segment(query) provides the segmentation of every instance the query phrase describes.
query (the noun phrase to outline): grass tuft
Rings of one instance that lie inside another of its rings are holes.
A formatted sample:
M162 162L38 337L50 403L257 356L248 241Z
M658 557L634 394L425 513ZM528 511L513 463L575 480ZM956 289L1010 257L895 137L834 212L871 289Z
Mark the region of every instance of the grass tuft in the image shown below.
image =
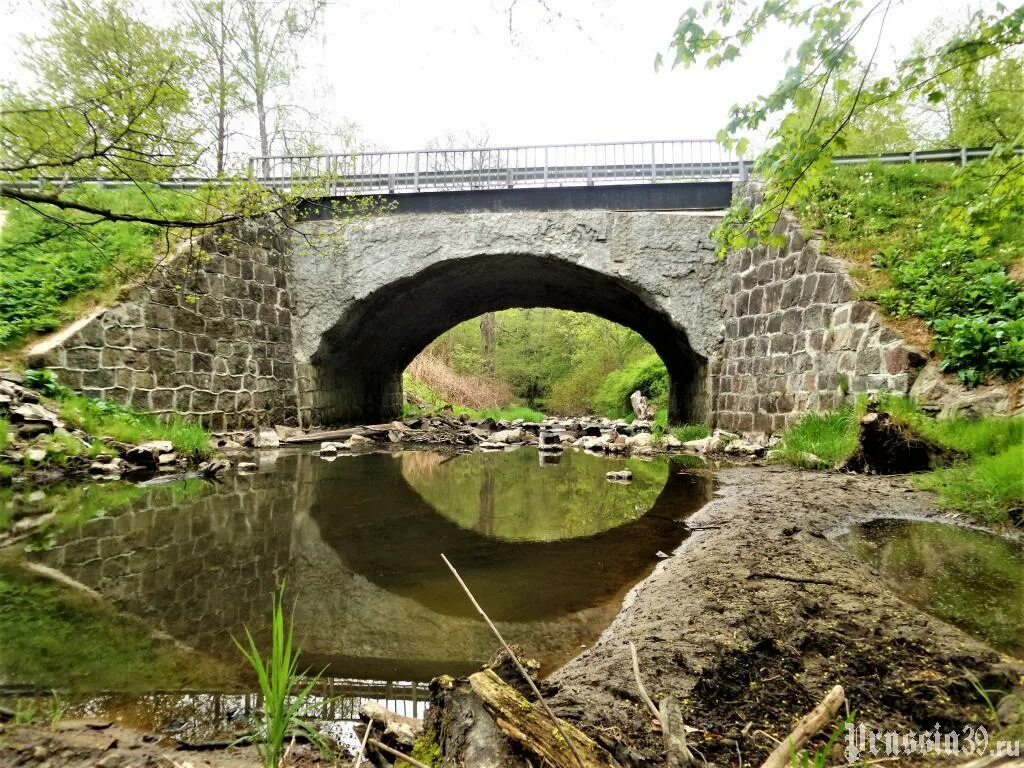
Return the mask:
M10 432L11 430L9 420L0 417L0 451L5 450L10 441Z
M804 466L808 463L804 454L813 454L830 466L838 464L851 456L856 448L858 435L858 422L854 408L845 408L834 412L808 413L786 432L779 450L781 459L797 466Z
M683 442L705 438L709 436L710 432L709 428L703 424L686 424L672 429L671 432L676 438Z
M293 643L294 621L293 615L286 619L284 611L285 586L283 582L279 591L273 598L272 635L270 657L263 658L249 630L245 629L247 643L245 647L235 639L236 645L256 674L263 699L263 718L260 728L260 752L266 768L279 768L285 752L285 740L295 730L303 731L316 743L318 735L299 717L320 675L315 676L300 688L303 676L298 670L298 662L301 651Z
M990 523L1006 523L1009 518L1009 510L1024 504L1024 445L1018 444L998 454L986 456L945 469L940 469L915 479L919 488L936 491L940 496L940 505L979 517Z

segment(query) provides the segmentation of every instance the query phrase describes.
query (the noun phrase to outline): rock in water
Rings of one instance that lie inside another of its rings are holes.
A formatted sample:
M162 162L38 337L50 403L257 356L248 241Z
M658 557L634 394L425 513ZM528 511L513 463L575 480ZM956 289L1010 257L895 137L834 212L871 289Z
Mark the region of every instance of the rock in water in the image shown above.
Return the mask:
M654 419L656 412L650 404L645 396L638 390L630 394L630 402L637 421L649 421Z
M262 429L256 431L253 436L253 446L258 449L273 448L278 448L280 445L280 438L277 432L273 429Z

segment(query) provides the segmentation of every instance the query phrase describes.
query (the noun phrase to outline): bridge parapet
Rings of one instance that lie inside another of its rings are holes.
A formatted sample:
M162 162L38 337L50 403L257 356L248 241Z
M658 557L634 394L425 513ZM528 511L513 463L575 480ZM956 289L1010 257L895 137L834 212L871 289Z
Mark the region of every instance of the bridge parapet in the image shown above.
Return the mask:
M316 155L277 155L250 158L250 174L259 181L275 188L302 188L304 193L332 196L376 195L483 190L692 182L697 181L728 181L746 178L750 164L712 140L654 140L629 142L544 145L463 149L428 149Z

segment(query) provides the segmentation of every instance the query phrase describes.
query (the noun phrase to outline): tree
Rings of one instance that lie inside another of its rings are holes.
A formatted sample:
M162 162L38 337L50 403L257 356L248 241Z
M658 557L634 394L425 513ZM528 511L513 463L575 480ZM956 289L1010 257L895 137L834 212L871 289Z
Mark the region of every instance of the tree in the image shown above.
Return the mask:
M844 149L858 120L881 105L922 101L933 104L944 102L951 88L966 92L983 87L983 73L1001 68L1000 62L1017 60L1024 41L1024 5L1010 11L1000 4L992 11L976 11L962 29L930 40L926 46L897 61L891 76L877 76L876 63L881 37L891 9L907 0L873 0L864 7L859 0L820 3L813 0L715 0L683 13L671 43L674 65L689 66L701 62L711 69L741 57L745 48L771 25L781 25L803 35L791 55L784 77L767 95L733 107L720 139L727 146L743 151L748 140L742 135L769 126L767 146L754 169L767 179L764 200L752 210L734 209L718 230L723 249L747 245L753 236L772 241L771 231L783 207L798 200L812 188L835 152ZM1018 194L1022 163L1011 152L1024 138L1024 122L1019 118L1005 129L1006 138L997 144L992 162L1004 163L1006 172L998 175L993 200L1005 193ZM865 60L858 55L855 43L864 32L878 28Z
M297 61L296 56L298 43L312 31L326 5L326 0L289 0L285 2L266 3L261 0L235 0L238 8L241 30L238 40L236 71L244 87L246 98L254 113L257 127L260 154L265 157L271 155L273 127L270 122L274 112L271 101L276 90L289 83ZM265 176L270 170L265 162Z
M196 69L195 83L198 90L198 103L209 120L203 123L211 126L214 160L214 169L217 177L223 176L227 168L228 146L232 131L231 122L243 105L240 95L241 84L234 66L234 52L238 43L239 25L239 11L230 0L185 0L180 7L185 23L187 37L196 48L199 64Z
M246 211L258 209L255 200L266 201L262 190L238 190L208 198L194 207L201 215L182 215L178 200L172 210L164 208L160 197L145 195L145 184L194 170L203 148L197 143L198 125L190 116L192 101L187 84L196 64L176 30L154 28L134 16L132 6L112 0L69 0L56 8L50 33L27 42L26 66L35 78L30 88L10 88L0 100L0 198L16 201L78 230L100 220L149 223L161 226L210 227L240 218ZM145 208L131 210L110 206L75 186L78 181L97 177L131 182L142 188Z

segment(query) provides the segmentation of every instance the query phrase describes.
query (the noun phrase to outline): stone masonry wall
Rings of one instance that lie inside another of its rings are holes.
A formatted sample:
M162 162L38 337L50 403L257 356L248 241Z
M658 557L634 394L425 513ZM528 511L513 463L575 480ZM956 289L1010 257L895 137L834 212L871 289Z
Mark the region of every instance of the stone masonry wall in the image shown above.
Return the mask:
M726 298L726 319L722 353L712 367L715 426L734 431L778 433L797 420L803 412L834 409L863 393L887 391L906 395L926 359L885 324L873 304L856 300L854 287L843 262L822 254L819 239L805 240L804 230L792 216L784 216L776 231L786 234L783 248L756 247L729 254L726 265L730 280Z
M229 252L211 252L196 269L187 269L187 260L181 254L169 266L158 268L144 285L129 289L116 306L96 312L29 350L29 365L54 369L60 382L85 394L165 415L179 414L194 418L216 432L264 425L296 423L294 358L292 352L292 303L282 250L269 243L258 245L234 245Z

